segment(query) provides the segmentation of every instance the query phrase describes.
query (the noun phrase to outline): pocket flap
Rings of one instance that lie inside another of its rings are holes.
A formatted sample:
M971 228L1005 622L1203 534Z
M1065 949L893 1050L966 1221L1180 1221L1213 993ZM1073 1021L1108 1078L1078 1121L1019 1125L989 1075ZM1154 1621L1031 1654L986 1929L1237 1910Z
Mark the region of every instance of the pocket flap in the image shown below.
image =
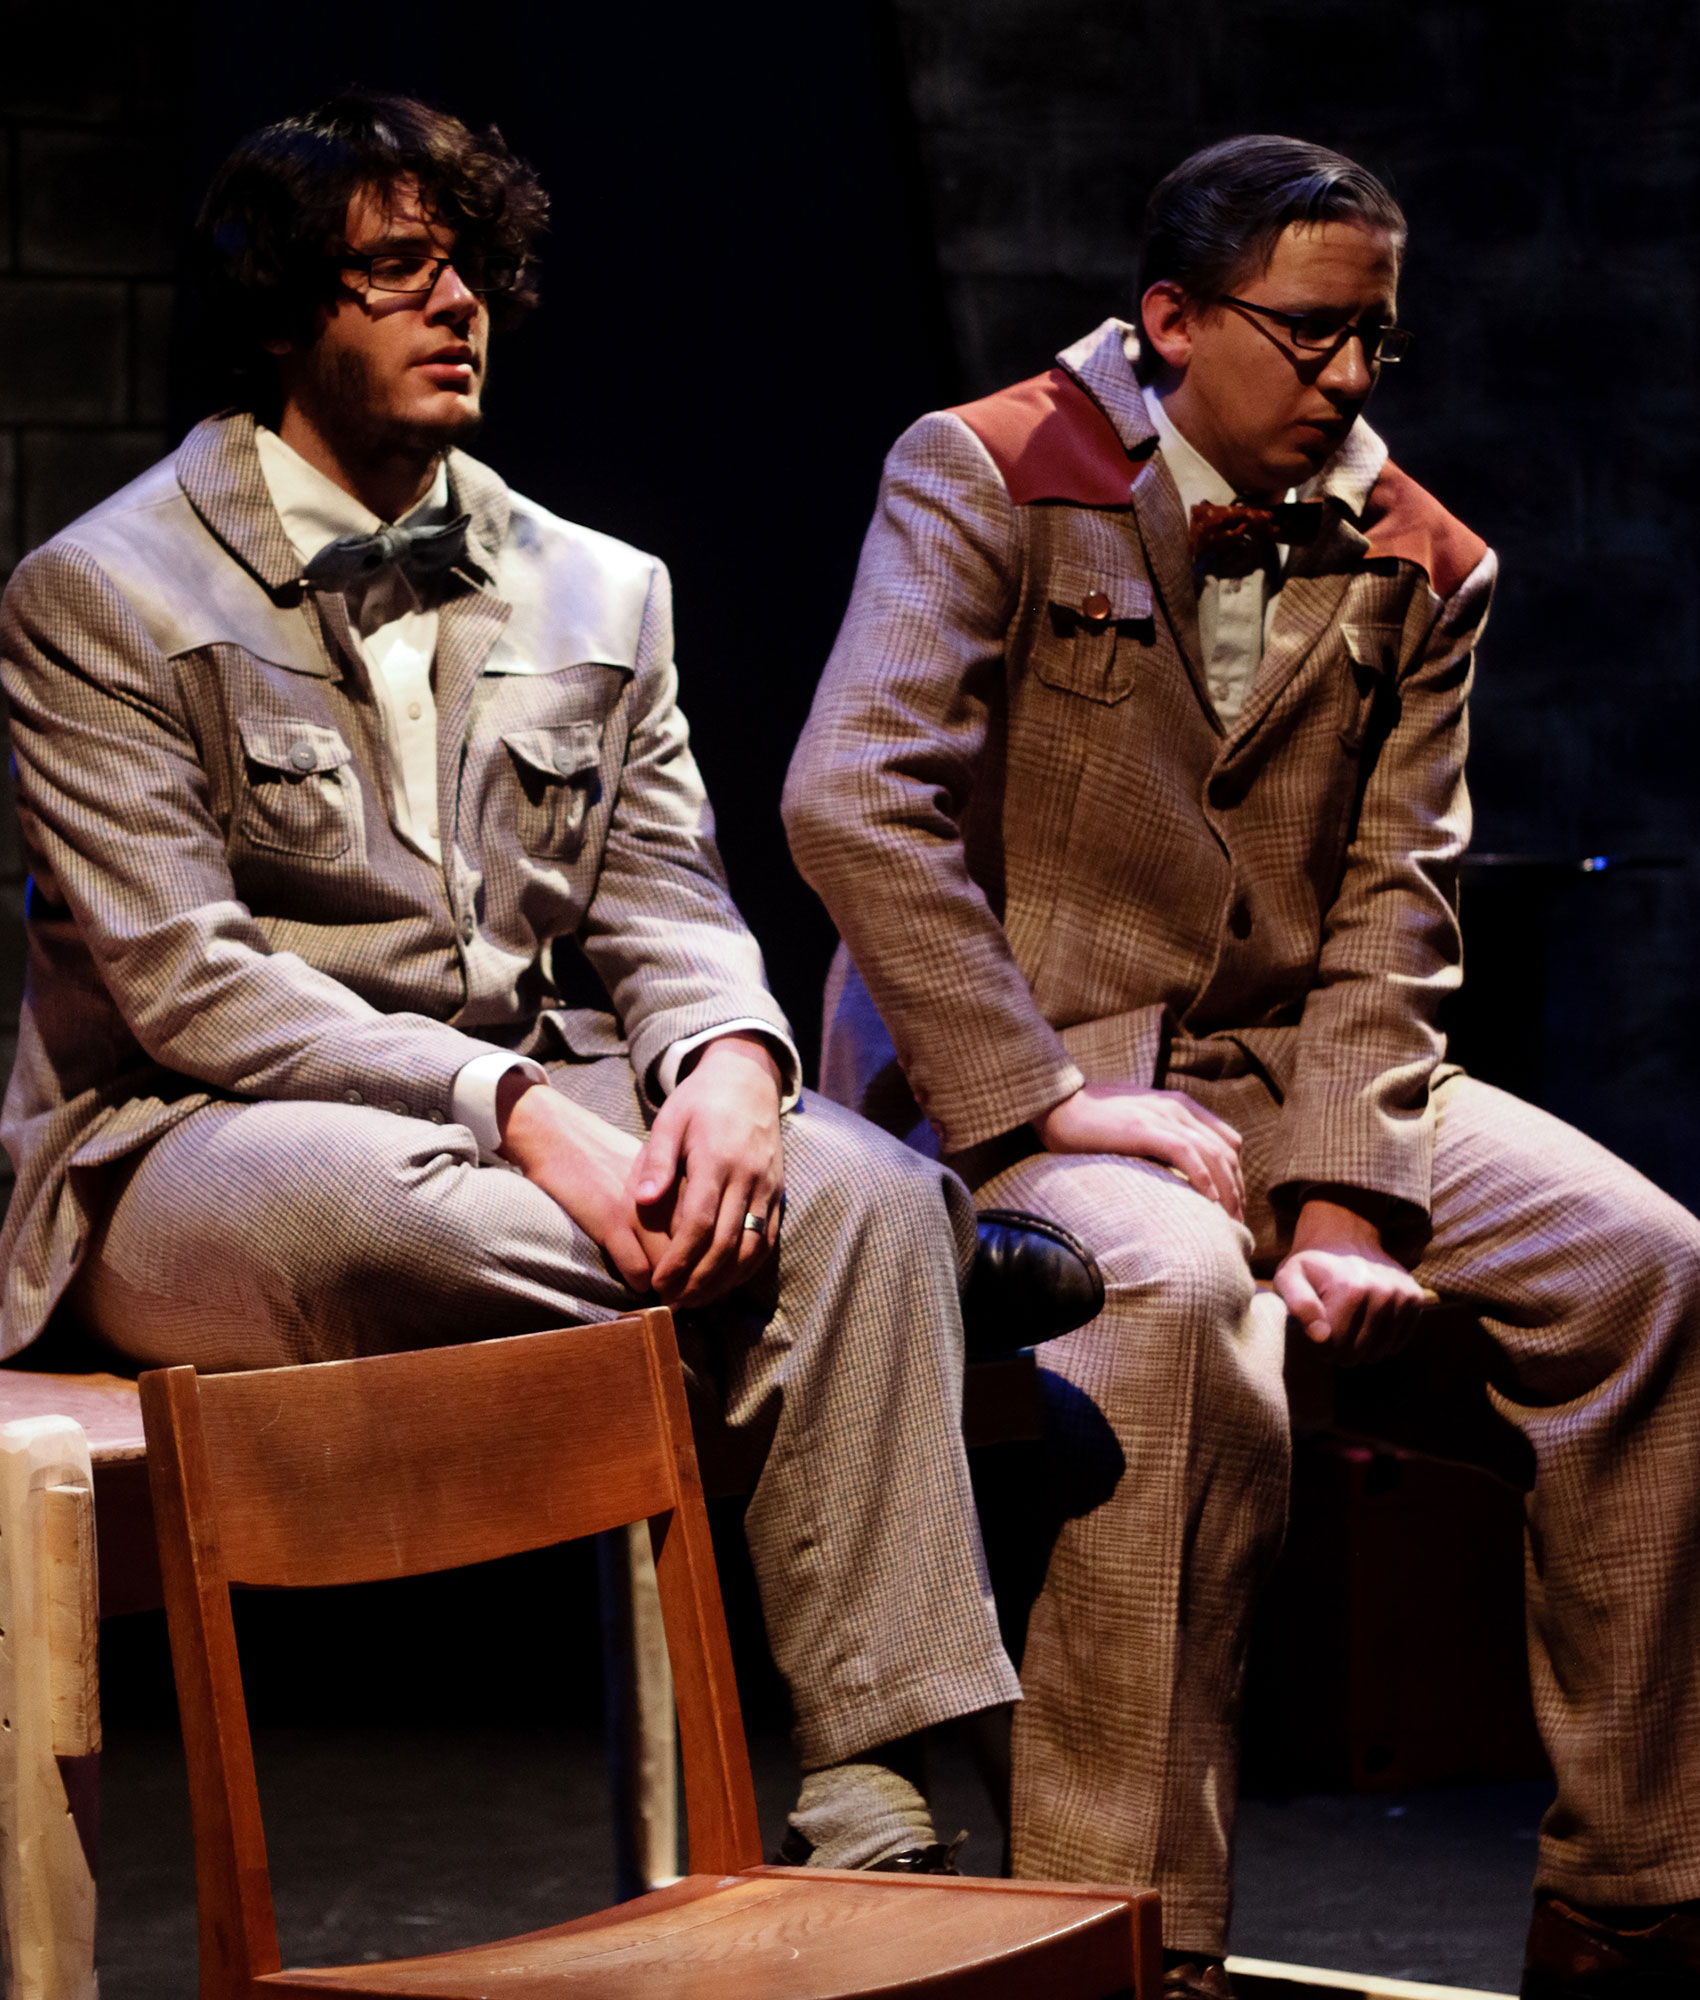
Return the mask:
M1402 628L1396 625L1354 622L1343 622L1341 628L1342 640L1348 655L1355 664L1378 674L1391 674L1396 668Z
M303 720L271 717L243 717L238 719L238 728L245 755L255 764L296 777L333 770L352 762L352 752L336 729Z
M1148 622L1153 618L1154 602L1152 587L1146 579L1097 571L1088 564L1062 560L1054 565L1046 584L1053 613L1063 614L1070 624L1101 630L1112 624Z
M550 727L505 732L502 740L517 763L547 779L568 780L595 768L599 760L602 724L587 720Z

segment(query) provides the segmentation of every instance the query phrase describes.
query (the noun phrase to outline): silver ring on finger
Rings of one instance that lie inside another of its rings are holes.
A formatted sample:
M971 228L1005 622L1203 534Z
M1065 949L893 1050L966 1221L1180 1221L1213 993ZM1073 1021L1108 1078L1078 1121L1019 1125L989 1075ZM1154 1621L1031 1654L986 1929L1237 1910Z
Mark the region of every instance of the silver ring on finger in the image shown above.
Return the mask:
M741 1228L746 1232L759 1232L765 1230L768 1218L765 1214L752 1211L746 1213Z

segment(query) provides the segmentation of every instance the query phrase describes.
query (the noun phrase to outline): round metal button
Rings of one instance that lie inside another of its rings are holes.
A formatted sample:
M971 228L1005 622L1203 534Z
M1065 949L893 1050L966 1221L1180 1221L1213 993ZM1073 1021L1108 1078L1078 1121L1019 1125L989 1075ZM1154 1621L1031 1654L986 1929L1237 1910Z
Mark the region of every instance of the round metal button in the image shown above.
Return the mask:
M407 1116L407 1106L399 1101L391 1103L388 1108L396 1115Z
M409 704L407 712L410 719L419 720L422 714L422 704L416 700Z
M357 1106L364 1104L362 1093L355 1089L350 1089L346 1094L346 1103Z
M469 913L463 917L461 925L461 936L464 941L471 942L476 933L476 924L473 915Z
M427 1113L429 1121L440 1125L445 1122L445 1115L441 1110L433 1109Z
M313 770L317 761L316 754L311 745L305 742L298 742L289 751L289 761L294 768L304 773Z
M1082 603L1082 614L1088 622L1101 625L1109 620L1112 608L1110 598L1101 590L1094 590L1086 595Z

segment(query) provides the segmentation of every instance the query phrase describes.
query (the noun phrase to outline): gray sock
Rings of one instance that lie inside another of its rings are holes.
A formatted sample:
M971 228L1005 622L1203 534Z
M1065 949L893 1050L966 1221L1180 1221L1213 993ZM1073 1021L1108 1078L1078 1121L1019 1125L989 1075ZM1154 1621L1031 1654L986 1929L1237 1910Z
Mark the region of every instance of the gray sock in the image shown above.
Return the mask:
M937 1838L926 1799L910 1780L884 1764L851 1761L806 1774L789 1824L814 1846L808 1866L839 1869L864 1868L913 1848L931 1845Z

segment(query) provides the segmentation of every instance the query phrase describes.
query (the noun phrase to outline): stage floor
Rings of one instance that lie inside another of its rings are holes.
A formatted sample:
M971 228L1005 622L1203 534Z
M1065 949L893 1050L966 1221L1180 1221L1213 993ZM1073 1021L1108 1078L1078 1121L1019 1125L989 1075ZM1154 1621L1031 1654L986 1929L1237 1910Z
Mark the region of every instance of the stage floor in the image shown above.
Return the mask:
M595 1735L520 1729L356 1731L260 1727L255 1734L285 1964L399 1956L531 1929L598 1907L610 1896L611 1856L601 1742ZM1233 1949L1243 1957L1507 1994L1515 1993L1543 1786L1491 1786L1384 1795L1247 1800L1242 1812ZM104 1766L99 1957L102 2000L180 2000L194 1988L195 1951L192 1860L179 1745L169 1733L120 1725L109 1730ZM934 1791L941 1831L970 1828L965 1868L995 1872L999 1851L989 1812L966 1764L948 1743L935 1752ZM776 1842L793 1791L785 1742L765 1732L752 1745L765 1833ZM1282 2000L1290 1988L1247 1980L1245 2000Z

